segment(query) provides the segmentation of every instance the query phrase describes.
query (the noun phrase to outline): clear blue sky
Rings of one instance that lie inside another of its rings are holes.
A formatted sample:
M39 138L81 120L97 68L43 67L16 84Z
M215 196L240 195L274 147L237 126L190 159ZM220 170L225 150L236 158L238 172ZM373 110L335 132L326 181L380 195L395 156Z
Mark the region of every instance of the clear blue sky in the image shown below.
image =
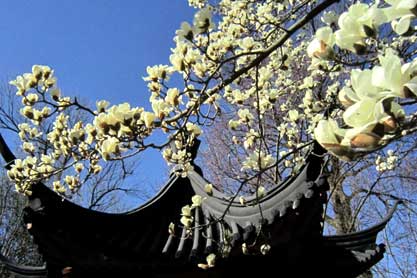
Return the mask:
M150 1L128 0L9 0L1 0L0 7L2 13L0 17L0 80L30 71L33 64L45 64L53 67L58 78L58 84L66 95L77 95L93 101L97 99L107 99L113 104L127 102L142 106L147 104L149 95L145 83L141 77L146 75L146 66L169 62L170 49L174 46L172 38L182 21L192 21L195 10L189 7L186 0L154 0ZM162 182L160 172L164 165L160 154L146 154L146 161L141 168L146 168L146 179L154 183Z

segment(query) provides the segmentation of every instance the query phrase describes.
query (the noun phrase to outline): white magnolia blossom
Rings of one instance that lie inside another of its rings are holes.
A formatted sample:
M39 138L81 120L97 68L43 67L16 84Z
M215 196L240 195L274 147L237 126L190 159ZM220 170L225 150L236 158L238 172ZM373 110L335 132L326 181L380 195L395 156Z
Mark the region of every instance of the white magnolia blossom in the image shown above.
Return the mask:
M101 100L96 102L97 112L100 113L105 112L105 110L109 105L110 103L108 101L104 100Z
M333 11L326 11L325 13L324 11L322 18L321 16L321 21L328 25L336 24L338 20L338 15Z
M214 28L214 22L213 22L210 8L207 7L202 9L195 14L193 22L196 30L196 32L201 33Z
M154 121L156 117L154 113L145 111L141 114L141 118L145 124L146 127L150 128L153 124Z
M341 103L346 107L348 107L357 102L367 97L372 97L380 98L381 92L378 88L372 85L372 71L367 69L363 70L353 69L351 73L351 87L346 86L342 88L342 89L339 93L338 97Z
M266 154L262 151L254 151L242 164L242 170L257 170L264 169L271 166L275 163L275 159L269 154Z
M180 91L176 88L169 88L167 91L167 93L165 99L166 103L167 103L172 106L177 106L182 103L182 96L180 96Z
M211 196L213 193L213 185L211 183L207 183L204 188L204 189L207 194Z
M150 67L149 65L146 70L147 70L148 76L143 78L146 81L153 81L155 82L159 80L168 80L172 71L172 70L169 66L159 64L161 65L157 65Z
M108 160L110 159L112 155L117 154L118 154L120 150L119 147L119 143L120 143L118 139L114 137L111 137L103 141L100 151L100 152L103 157L103 159Z
M384 54L379 56L379 65L375 66L371 69L360 70L356 69L352 70L351 75L351 86L345 86L339 93L338 97L340 101L346 108L343 114L343 122L349 127L344 129L339 128L336 122L330 119L320 121L315 131L315 138L323 146L336 155L348 159L352 159L354 155L348 148L357 148L370 151L378 147L383 143L383 139L396 131L400 124L405 118L406 114L403 108L399 104L397 98L405 98L416 97L417 93L417 60L407 63L402 63L400 59L389 47Z
M201 135L202 131L200 127L198 125L188 122L186 125L186 130L192 134L192 135L196 137L200 135Z
M326 59L331 57L333 53L332 48L335 43L335 36L332 29L329 27L323 27L319 29L318 29L315 35L315 37L312 41L307 48L307 53L309 57L321 59Z
M257 198L262 198L266 195L266 191L265 187L261 186L260 185L257 189L257 190L256 194Z
M378 1L376 3L370 6L364 3L356 3L349 7L348 11L343 13L339 18L338 23L340 29L335 32L335 37L336 43L339 47L358 53L362 53L365 46L364 38L373 37L377 32L380 25L386 21L386 18L382 10L378 8Z
M187 22L183 22L180 29L176 31L176 35L181 38L188 40L192 40L195 32L192 26Z
M411 26L412 20L416 18L416 14L417 0L384 0L391 6L383 10L387 18L391 23L393 29L397 34L402 35L408 32Z
M394 53L392 49L387 49L387 50L384 56L379 56L380 66L373 67L372 74L372 85L382 90L388 91L398 97L415 97L417 94L417 59L410 63L406 63L402 65L400 58L396 55Z
M192 200L192 208L200 207L204 199L202 196L198 195L194 195L191 200Z

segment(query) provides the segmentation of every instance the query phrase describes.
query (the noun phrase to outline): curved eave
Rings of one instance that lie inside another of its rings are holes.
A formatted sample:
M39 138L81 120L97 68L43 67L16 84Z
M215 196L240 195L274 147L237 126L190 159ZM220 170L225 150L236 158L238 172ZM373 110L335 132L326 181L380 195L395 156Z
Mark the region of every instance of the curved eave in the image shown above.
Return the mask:
M15 277L19 278L30 277L34 278L37 277L46 277L47 273L47 269L46 266L25 266L16 264L12 262L8 259L2 255L0 253L0 263L4 265L8 271L12 273Z
M282 184L277 186L271 190L262 198L257 202L254 197L247 198L245 205L240 204L237 200L230 201L231 197L223 194L215 189L211 197L205 192L204 187L208 182L196 172L192 172L188 175L194 190L197 194L207 198L203 203L203 210L215 217L221 217L226 210L228 215L224 215L224 219L236 222L244 226L244 222L254 217L260 217L260 206L262 209L263 217L271 224L276 216L284 216L287 211L292 208L297 208L301 199L304 198L308 199L314 196L315 190L323 186L324 190L327 184L325 176L320 177L316 174L313 178L308 175L315 166L308 162L303 168L299 174Z
M33 236L47 263L75 265L81 264L83 260L90 260L98 263L102 263L123 260L136 260L141 257L144 264L153 258L158 257L163 247L163 238L167 233L169 223L178 219L182 206L190 200L193 193L190 188L188 180L180 178L173 177L157 197L148 204L133 212L124 214L109 214L97 212L80 207L66 200L62 200L54 193L44 186L34 189L31 198L30 207L25 209L25 222L31 224L30 232Z
M29 231L33 237L50 269L53 265L60 267L75 265L85 265L84 261L100 264L116 265L138 265L138 258L143 265L150 264L157 258L161 257L161 251L165 242L169 223L179 219L182 206L189 203L194 193L188 179L172 175L166 184L156 196L138 208L128 212L119 214L112 214L94 211L77 205L68 200L64 199L41 182L32 186L32 194L29 198L29 205L24 211L24 222L30 227ZM0 151L6 162L8 168L13 164L15 158L0 133Z
M367 229L352 233L342 235L324 236L322 239L322 245L327 254L332 254L332 256L326 259L338 270L353 271L358 275L371 267L377 263L383 258L385 250L385 245L376 243L378 233L384 229L389 221L392 217L398 204L398 201L389 212L385 218L375 225Z
M130 215L135 214L150 207L156 203L167 193L178 178L178 177L172 174L170 178L162 188L155 196L145 203L130 211L121 213L108 213L100 212L81 207L66 199L54 192L43 183L39 183L32 186L32 194L29 198L31 201L31 207L37 209L46 205L39 202L42 200L47 200L47 203L61 209L68 210L84 215L88 214L91 217L102 217L107 214L110 217L114 217L114 215ZM0 133L0 153L6 162L6 168L10 168L16 158L16 157L10 149Z
M285 246L297 240L302 241L321 237L322 208L326 198L325 192L328 188L326 176L321 175L322 169L322 159L312 154L308 157L305 165L297 175L272 189L258 202L253 198L248 198L246 204L242 205L236 201L231 203L229 198L217 190L213 190L213 194L209 196L205 190L205 186L208 182L202 175L194 171L188 172L188 177L195 193L205 198L201 207L194 210L194 230L192 238L185 238L185 229L175 236L169 236L162 253L174 253L176 257L188 256L195 257L218 251L226 244L230 244L232 248L237 247L237 253L241 253L240 246L236 243L246 242L250 243L255 237L261 227L272 235L270 243L273 246ZM231 236L230 242L224 242L225 232Z
M302 199L307 199L316 198L320 193L327 190L327 181L325 176L321 174L323 170L323 159L312 152L307 158L305 165L301 168L300 172L293 177L276 186L268 192L264 197L257 200L255 196L247 197L245 205L240 204L237 199L232 202L230 197L213 188L213 194L210 196L206 193L204 187L208 182L202 176L195 172L191 172L188 176L191 182L192 187L197 194L206 198L202 207L204 213L209 214L215 218L221 218L228 222L234 222L244 227L248 221L258 223L262 222L273 223L276 217L282 217L289 211L297 209L300 205Z
M358 249L365 248L369 245L373 245L375 244L378 233L383 230L391 219L399 203L400 202L396 202L385 217L378 223L364 230L346 234L339 235L325 236L323 237L323 241L325 245L330 246L338 246L350 249Z

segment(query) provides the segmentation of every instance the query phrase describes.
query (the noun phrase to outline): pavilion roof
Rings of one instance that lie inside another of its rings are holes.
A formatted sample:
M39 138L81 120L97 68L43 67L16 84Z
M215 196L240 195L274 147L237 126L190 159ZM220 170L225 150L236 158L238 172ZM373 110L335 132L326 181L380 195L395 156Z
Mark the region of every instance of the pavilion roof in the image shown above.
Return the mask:
M319 155L308 155L305 164L299 174L271 189L262 199L248 198L244 206L218 190L214 189L212 196L208 196L203 187L208 183L197 166L185 179L174 173L155 197L132 211L118 214L98 212L81 207L58 195L42 183L33 185L29 203L24 212L24 222L29 225L31 233L47 266L48 277L58 277L65 268L84 275L102 273L139 273L156 274L160 277L177 277L172 273L177 273L179 278L186 273L203 273L196 266L198 262L203 262L208 253L219 253L227 245L231 251L227 259L222 260L218 268L225 273L225 269L242 268L243 276L249 273L251 262L262 264L265 271L272 266L301 272L302 266L309 267L313 274L317 266L325 262L328 276L320 271L321 277L332 277L335 270L339 273L338 277L354 277L379 261L384 254L384 246L376 243L377 234L383 229L393 214L393 210L378 224L366 230L345 235L329 236L322 236L323 218L323 206L327 199L328 186L326 176L322 174L322 160ZM171 222L178 224L182 207L190 203L191 197L196 194L207 198L201 206L194 210L194 228L191 236L184 227L173 234L168 234L168 227ZM267 256L244 256L241 251L241 243L253 241L260 232L269 235L268 243L272 246L271 253ZM22 273L26 275L16 277L46 277L45 268L29 268L13 264L4 257L0 258L10 271L16 274ZM12 163L15 158L0 135L0 151L7 163Z

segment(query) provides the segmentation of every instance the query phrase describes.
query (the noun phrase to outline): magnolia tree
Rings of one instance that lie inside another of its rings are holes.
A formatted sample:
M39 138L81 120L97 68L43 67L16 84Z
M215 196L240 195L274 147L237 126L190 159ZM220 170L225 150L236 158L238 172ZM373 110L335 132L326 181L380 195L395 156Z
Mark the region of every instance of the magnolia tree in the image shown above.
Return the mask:
M15 86L24 106L20 113L30 121L19 126L22 148L29 154L26 158L16 160L8 174L19 192L30 194L32 183L50 180L57 193L69 195L77 191L84 182L99 173L106 161L123 160L151 148L158 149L168 163L179 165L177 174L185 176L192 168L190 151L196 140L222 115L228 118L224 127L230 147L240 156L233 162L239 165L239 170L230 174L235 184L232 201L238 199L244 204L246 195L254 192L259 199L265 194L266 188L296 173L315 140L339 160L354 160L379 150L391 143L413 133L417 126L415 111L417 88L417 72L415 24L417 0L390 0L334 6L338 0L310 1L237 1L225 0L219 1L189 0L189 4L198 8L192 23L184 22L174 37L175 46L169 58L169 64L148 67L146 80L150 94L151 111L125 103L113 105L104 100L96 101L96 107L85 106L75 98L62 96L53 70L47 66L35 65L30 73L23 74L10 82ZM191 209L203 201L200 196L193 196L192 205L183 208L181 222L186 227L191 228L193 221ZM65 111L74 107L89 113L89 120L71 124ZM390 152L388 157L378 159L381 170L385 170L395 163L395 153ZM160 144L154 143L153 134L158 130L165 132L167 140ZM53 124L53 130L42 133L40 127L46 124ZM211 255L203 268L212 267L215 257ZM267 253L270 247L266 243L259 248L261 253ZM41 145L48 141L53 147L44 152ZM216 184L206 184L206 192L210 193ZM265 176L272 178L265 184ZM65 161L64 165L55 162Z

